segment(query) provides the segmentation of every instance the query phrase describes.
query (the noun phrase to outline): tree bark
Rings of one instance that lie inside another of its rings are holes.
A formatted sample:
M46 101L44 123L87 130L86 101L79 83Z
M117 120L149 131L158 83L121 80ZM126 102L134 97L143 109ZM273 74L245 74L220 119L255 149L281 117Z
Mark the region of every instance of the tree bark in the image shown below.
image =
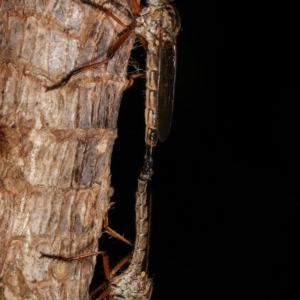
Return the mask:
M74 262L64 262L41 257L40 252L70 256L97 250L103 219L110 206L109 200L112 193L110 185L110 163L112 150L116 136L118 111L122 93L127 85L126 73L129 55L133 39L126 41L107 65L76 74L64 87L46 92L45 87L56 82L73 69L89 62L106 58L107 51L123 28L104 13L78 0L19 1L1 0L0 6L0 190L0 299L62 299L66 300L87 299L96 259L92 257ZM122 20L128 23L128 16L123 12ZM128 7L128 0L118 0L122 4Z

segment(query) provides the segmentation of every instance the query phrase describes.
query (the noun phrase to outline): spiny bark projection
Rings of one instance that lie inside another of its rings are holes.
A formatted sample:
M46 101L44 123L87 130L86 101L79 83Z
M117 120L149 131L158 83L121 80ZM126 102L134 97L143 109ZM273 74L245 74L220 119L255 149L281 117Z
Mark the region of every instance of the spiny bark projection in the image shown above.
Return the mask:
M109 208L109 199L111 195L110 178L110 162L112 149L116 136L116 127L121 95L127 85L126 73L132 38L124 44L108 65L82 72L72 77L67 85L59 89L46 92L44 88L56 82L73 69L94 60L106 59L107 50L122 29L116 22L103 13L77 0L20 1L2 0L0 4L0 299L48 299L81 300L88 299L88 288L93 275L95 257L71 263L62 262L40 257L40 252L67 255L73 255L97 250L98 239L101 234L103 218ZM128 6L127 0L119 0L123 5Z

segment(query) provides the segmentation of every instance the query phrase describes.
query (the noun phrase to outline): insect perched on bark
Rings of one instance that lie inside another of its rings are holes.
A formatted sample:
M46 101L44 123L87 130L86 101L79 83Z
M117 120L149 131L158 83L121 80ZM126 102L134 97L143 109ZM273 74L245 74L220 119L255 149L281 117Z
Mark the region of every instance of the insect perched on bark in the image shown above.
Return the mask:
M173 107L176 66L176 38L180 29L180 19L176 8L170 4L173 0L146 0L146 7L141 7L136 0L130 0L133 11L131 24L126 25L115 15L103 5L107 3L121 7L115 0L106 1L101 5L95 0L80 0L84 3L105 13L119 24L124 27L118 38L109 49L105 60L80 67L73 70L58 82L46 88L46 91L57 89L67 84L72 77L78 73L98 66L107 64L127 39L133 34L141 38L142 42L145 46L147 55L146 66L146 85L145 118L146 127L145 136L146 150L145 148L144 163L138 181L136 195L136 239L133 253L127 270L119 275L114 276L118 269L128 261L129 257L124 258L116 267L109 271L107 255L101 251L74 257L66 257L41 253L43 257L61 259L70 261L98 254L103 255L104 271L109 284L97 299L132 300L150 300L152 292L152 283L147 274L147 261L149 222L149 209L147 193L147 185L152 176L153 150L158 140L162 142L166 140L169 134L171 123Z

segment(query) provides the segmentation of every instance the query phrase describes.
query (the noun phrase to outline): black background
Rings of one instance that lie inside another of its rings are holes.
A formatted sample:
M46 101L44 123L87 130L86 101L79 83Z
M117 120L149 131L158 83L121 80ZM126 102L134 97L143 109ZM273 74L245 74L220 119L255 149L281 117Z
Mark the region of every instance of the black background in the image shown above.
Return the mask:
M299 299L299 249L298 245L299 233L299 165L297 159L299 155L299 89L297 79L290 73L296 68L294 58L297 35L289 32L297 23L292 8L288 8L287 17L282 10L272 21L268 17L271 13L269 7L264 13L261 7L254 7L247 3L230 6L214 1L178 1L176 5L182 18L182 29L178 37L178 48L177 79L172 128L168 141L157 146L152 184L153 218L152 222L150 264L149 276L153 277L154 289L153 299L219 299L226 296L230 299ZM110 214L111 226L127 237L133 238L134 222L133 210L135 185L143 157L144 137L144 83L140 81L125 93L119 117L119 135L112 160L112 181L116 191L113 199L116 203ZM112 253L117 242L110 238L107 244Z

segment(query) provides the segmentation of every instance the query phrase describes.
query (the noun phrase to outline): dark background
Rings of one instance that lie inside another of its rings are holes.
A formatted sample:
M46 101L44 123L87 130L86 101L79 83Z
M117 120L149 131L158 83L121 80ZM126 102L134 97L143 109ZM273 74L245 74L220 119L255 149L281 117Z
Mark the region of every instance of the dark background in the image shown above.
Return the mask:
M213 1L179 1L175 2L182 19L182 29L178 37L178 56L177 79L172 128L168 141L157 146L152 184L152 223L149 276L153 277L154 289L153 299L219 299L226 296L231 299L299 299L299 212L299 148L298 144L300 107L298 81L292 74L292 69L297 69L293 58L296 35L287 35L297 23L290 7L285 20L283 11L272 22L259 7L253 7L249 4L230 6ZM134 193L136 181L142 162L144 145L144 81L137 81L134 87L125 93L120 112L119 123L119 135L112 160L112 181L115 188L114 200L116 204L110 213L111 226L132 240L134 236ZM108 251L118 259L122 256L118 242L108 238ZM118 248L117 255L112 252Z

